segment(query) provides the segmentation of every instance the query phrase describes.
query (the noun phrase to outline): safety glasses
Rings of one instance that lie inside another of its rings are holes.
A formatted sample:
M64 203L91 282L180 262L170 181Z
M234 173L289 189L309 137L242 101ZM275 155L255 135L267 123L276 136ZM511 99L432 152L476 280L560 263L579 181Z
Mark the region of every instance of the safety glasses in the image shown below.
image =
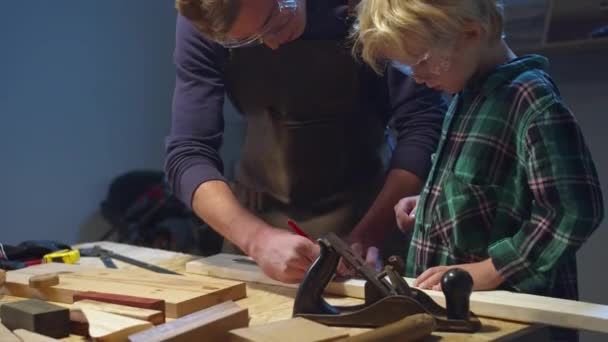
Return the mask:
M297 0L277 0L277 1L272 10L266 18L260 29L255 33L247 38L231 39L227 39L222 41L218 41L221 45L227 48L236 48L253 46L263 44L263 37L270 33L278 31L286 25L295 14L298 6Z

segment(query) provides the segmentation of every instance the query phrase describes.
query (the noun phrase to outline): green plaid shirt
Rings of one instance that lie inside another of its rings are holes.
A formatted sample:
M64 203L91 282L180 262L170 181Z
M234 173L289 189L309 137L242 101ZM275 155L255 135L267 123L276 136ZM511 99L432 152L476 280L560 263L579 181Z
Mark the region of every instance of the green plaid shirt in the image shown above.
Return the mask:
M530 293L573 299L577 299L576 267L575 252L596 228L603 217L603 200L595 167L581 131L573 115L562 102L557 88L545 70L549 62L542 56L526 56L499 66L486 78L473 82L454 98L446 116L437 152L433 157L433 166L419 200L411 246L408 254L407 275L414 278L432 266L479 262L490 257L498 272L507 280L501 288Z

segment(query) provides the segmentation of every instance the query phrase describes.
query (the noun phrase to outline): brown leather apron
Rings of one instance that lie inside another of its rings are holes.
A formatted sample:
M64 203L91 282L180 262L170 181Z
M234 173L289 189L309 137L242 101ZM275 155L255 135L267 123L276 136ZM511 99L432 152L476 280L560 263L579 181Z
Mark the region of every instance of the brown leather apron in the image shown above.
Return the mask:
M299 40L284 45L274 51L264 46L260 46L230 50L224 70L227 91L236 108L245 115L247 125L241 160L237 167L234 191L241 202L260 217L273 226L287 228L286 219L292 218L316 239L329 231L344 235L350 231L370 206L383 182L384 172L381 156L384 144L384 126L380 113L364 112L361 108L359 75L363 66L354 61L349 49L342 42L330 41L309 41Z

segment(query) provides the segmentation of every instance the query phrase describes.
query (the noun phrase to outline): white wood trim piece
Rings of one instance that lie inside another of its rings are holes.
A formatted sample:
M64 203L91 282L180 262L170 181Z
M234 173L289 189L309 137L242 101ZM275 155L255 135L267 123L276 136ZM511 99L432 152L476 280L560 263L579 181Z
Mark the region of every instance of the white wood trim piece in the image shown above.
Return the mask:
M569 328L599 332L608 333L608 306L584 302L503 291L477 291L472 293L470 300L471 311L480 316L530 323L544 324ZM256 264L234 262L233 260L247 258L239 255L225 254L218 254L213 256L190 261L186 265L187 272L228 279L290 287L297 287L297 284L285 284L271 279L264 275ZM358 279L350 279L343 282L331 282L326 289L327 293L359 298L364 298L364 280ZM440 305L445 305L445 299L441 291L423 290ZM414 280L410 278L405 278L411 287Z
M21 342L21 339L19 338L15 335L7 328L0 322L0 341L5 342Z
M80 310L84 315L89 325L89 334L95 341L102 342L117 342L126 341L129 335L152 328L153 326L150 322L110 313L84 307L74 310Z
M18 337L20 341L29 342L47 342L60 341L60 340L43 335L23 329L17 329L13 331L14 335Z
M243 308L231 301L226 301L222 303L196 312L180 318L141 332L129 336L129 341L133 342L188 341L224 341L228 340L228 331L248 326L249 320L248 309Z

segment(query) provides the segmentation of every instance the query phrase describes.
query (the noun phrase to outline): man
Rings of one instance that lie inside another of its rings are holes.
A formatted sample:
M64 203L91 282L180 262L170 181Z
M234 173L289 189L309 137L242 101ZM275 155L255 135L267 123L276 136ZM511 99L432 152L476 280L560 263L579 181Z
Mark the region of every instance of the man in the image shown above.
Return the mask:
M180 13L177 23L175 58L177 77L174 97L172 129L167 141L166 173L174 192L214 229L256 261L268 276L284 282L299 282L319 252L318 246L308 239L284 230L288 218L295 219L314 239L329 231L348 236L349 241L372 263L378 258L376 247L396 228L393 208L400 198L419 193L430 166L430 156L435 150L445 107L441 94L420 86L391 66L382 77L352 58L348 45L348 34L352 20L353 6L341 0L177 0L177 7ZM225 181L218 150L222 142L223 120L221 110L225 93L247 119L246 136L233 190ZM380 156L385 127L389 118L398 136L388 173L383 168Z

